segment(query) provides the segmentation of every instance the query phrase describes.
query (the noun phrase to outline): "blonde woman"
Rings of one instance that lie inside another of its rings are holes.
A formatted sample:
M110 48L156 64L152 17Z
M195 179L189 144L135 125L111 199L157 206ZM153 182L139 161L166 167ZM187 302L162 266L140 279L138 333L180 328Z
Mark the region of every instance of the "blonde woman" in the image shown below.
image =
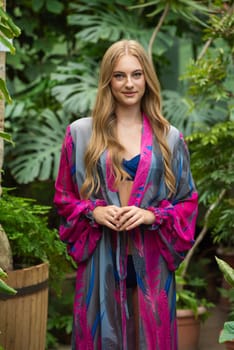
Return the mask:
M197 214L197 194L190 171L189 156L182 134L161 115L160 89L156 74L142 46L134 40L123 40L113 44L106 52L102 61L97 95L92 117L79 119L68 126L62 148L60 165L55 187L55 204L61 217L60 237L67 245L69 253L77 264L77 279L74 306L74 324L72 350L100 349L109 350L177 350L175 290L174 272L193 243L194 233Z

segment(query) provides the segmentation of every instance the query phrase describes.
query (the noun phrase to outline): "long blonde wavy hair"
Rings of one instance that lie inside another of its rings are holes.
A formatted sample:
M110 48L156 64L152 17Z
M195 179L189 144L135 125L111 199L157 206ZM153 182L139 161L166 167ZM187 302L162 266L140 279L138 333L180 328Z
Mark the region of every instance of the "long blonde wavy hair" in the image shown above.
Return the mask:
M98 88L96 99L92 114L93 122L93 126L91 138L84 157L86 172L85 180L81 189L81 194L83 198L89 198L92 193L97 193L100 187L100 180L97 169L99 158L104 151L108 149L115 181L114 185L118 188L120 181L126 178L127 174L122 168L121 164L122 160L123 147L118 141L116 134L115 99L112 94L110 84L114 68L119 58L125 54L129 54L135 56L141 64L144 73L146 84L145 92L141 102L141 109L147 116L155 136L159 144L163 157L165 182L171 195L175 190L175 178L171 168L171 154L166 141L166 136L169 130L169 122L161 115L161 106L160 87L156 73L143 47L137 42L133 40L122 40L111 45L104 55L101 63Z

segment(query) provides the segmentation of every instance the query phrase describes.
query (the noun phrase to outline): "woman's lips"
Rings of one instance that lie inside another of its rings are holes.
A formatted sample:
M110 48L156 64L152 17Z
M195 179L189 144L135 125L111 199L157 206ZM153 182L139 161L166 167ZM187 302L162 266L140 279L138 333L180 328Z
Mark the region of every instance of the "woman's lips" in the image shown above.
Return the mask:
M128 97L131 97L135 95L137 93L135 92L123 92L124 95Z

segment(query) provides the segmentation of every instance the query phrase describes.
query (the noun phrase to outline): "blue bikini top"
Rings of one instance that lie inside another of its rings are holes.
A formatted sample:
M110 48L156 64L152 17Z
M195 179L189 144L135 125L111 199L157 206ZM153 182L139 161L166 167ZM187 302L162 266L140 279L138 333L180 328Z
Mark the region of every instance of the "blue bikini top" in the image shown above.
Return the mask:
M134 180L138 166L140 159L140 155L141 154L137 155L131 159L129 160L123 159L123 160L122 164L124 169L130 176L131 177L127 180Z

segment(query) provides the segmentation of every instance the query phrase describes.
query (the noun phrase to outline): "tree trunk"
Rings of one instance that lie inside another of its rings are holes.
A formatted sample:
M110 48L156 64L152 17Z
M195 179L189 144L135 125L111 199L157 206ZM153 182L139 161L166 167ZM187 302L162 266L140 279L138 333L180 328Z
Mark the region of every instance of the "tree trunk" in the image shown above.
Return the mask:
M2 138L0 138L0 197L2 193L1 181L2 179L2 172L4 153L4 143ZM5 107L5 103L4 99L0 99L0 131L3 131L4 129L4 119ZM5 79L5 52L0 52L0 78Z
M0 226L0 266L3 270L8 271L13 269L13 265L11 248L6 234L1 225Z
M7 235L6 234L1 225L0 226L0 267L5 270L11 270L13 269L12 262L12 254L10 246ZM4 156L4 143L2 138L0 136L0 196L1 198L2 190L1 182L2 180L2 171ZM4 99L0 99L0 131L4 131L4 121L5 107L5 103ZM5 52L0 52L0 77L5 80L5 59L6 55ZM1 1L0 6L5 8L6 4L6 1Z

